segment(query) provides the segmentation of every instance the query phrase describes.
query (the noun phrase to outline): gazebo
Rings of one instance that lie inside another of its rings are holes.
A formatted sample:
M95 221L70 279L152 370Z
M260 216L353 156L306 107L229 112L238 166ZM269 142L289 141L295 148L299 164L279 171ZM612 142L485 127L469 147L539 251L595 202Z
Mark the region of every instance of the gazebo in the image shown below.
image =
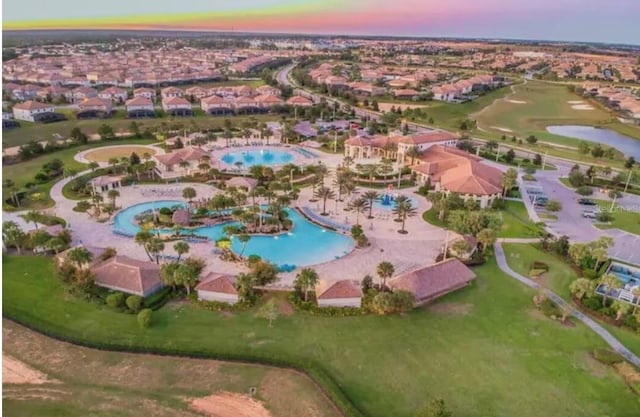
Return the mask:
M249 177L235 177L226 181L227 187L234 187L246 189L247 191L251 191L257 186L258 182L256 179Z

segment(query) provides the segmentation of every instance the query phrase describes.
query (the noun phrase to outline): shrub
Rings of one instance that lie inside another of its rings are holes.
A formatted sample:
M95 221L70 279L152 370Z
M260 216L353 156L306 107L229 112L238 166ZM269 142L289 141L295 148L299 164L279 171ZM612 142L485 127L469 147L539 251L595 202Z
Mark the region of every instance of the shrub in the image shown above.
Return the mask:
M582 276L585 278L592 280L597 278L598 277L598 273L594 270L589 268L582 270Z
M562 311L554 302L547 298L539 305L541 310L546 316L554 318L561 317L562 315Z
M623 196L622 192L615 190L610 190L608 194L609 198L613 199L616 198L618 199L623 197Z
M529 271L529 275L532 277L538 277L548 271L541 269L532 269Z
M596 219L601 222L609 222L613 220L614 218L612 214L608 212L600 212L596 214Z
M363 235L363 230L361 226L359 225L353 225L351 229L351 234L354 239L356 239L360 236Z
M557 212L561 210L562 210L562 205L559 201L555 200L549 200L547 203L546 208L548 211Z
M361 248L369 246L369 241L367 237L363 234L356 238L356 243L359 248Z
M126 298L126 305L128 309L134 313L138 313L142 305L142 297L136 295L132 295Z
M588 196L593 194L593 188L589 186L581 186L576 189L576 193L583 196Z
M602 303L600 298L595 296L593 296L588 298L584 298L582 301L583 306L588 309L596 311L600 308Z
M549 265L544 262L535 260L530 266L530 268L531 270L536 269L543 270L546 272L550 271L549 270Z
M116 309L120 308L123 304L124 300L124 294L122 293L117 292L109 295L106 298L106 304L111 308Z
M623 358L617 353L609 349L603 348L598 348L593 350L593 358L604 364L611 365L618 363L623 362Z
M137 318L138 323L142 329L150 327L151 323L152 315L152 310L150 309L143 309L138 313Z
M166 207L163 207L159 209L159 214L166 215L172 215L172 210L170 208Z

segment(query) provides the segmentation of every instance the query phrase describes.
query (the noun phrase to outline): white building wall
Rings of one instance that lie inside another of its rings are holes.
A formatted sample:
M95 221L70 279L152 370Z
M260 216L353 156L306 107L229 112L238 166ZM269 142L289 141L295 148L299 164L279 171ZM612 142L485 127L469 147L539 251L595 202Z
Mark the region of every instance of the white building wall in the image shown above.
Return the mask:
M222 302L230 304L234 304L238 302L238 296L236 295L223 293L198 290L198 299L205 301L213 301Z
M318 307L354 307L359 308L361 305L361 298L341 298L337 299L318 299Z

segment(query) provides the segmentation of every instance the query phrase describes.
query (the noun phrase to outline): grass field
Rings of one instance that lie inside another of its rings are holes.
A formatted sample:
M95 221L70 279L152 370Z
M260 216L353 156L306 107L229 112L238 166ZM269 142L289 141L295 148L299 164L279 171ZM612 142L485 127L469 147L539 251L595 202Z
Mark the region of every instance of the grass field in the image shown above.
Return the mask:
M595 226L601 229L605 229L616 228L633 234L640 235L640 212L623 209L617 204L616 204L612 213L613 219L610 223L595 223ZM609 211L611 207L612 202L603 200L595 200L599 207L604 211Z
M133 153L137 153L141 157L145 152L153 156L156 152L152 149L141 146L136 146L132 145L130 146L124 145L117 148L101 148L88 152L84 155L87 160L98 162L108 162L112 158L116 158L129 157Z
M4 256L3 261L3 313L39 328L93 342L172 349L223 355L249 355L277 360L301 360L321 367L337 382L351 401L368 416L412 417L425 402L434 398L443 398L456 416L566 416L570 415L631 417L637 415L639 401L611 371L594 362L588 352L605 344L596 335L581 325L569 329L541 316L532 307L533 292L500 272L493 260L476 270L478 278L471 287L448 296L430 307L420 308L405 316L317 317L299 313L279 317L271 328L251 311L227 315L206 311L189 304L169 305L154 313L152 328L140 331L133 316L117 313L68 296L54 276L51 262L44 258Z
M519 104L504 100L498 101L475 116L480 126L484 129L499 135L526 137L534 134L539 140L576 147L580 140L563 136L550 134L545 130L548 125L587 125L605 127L617 131L622 134L640 139L640 128L623 124L616 120L615 115L605 110L595 103L589 102L576 94L572 93L563 85L546 83L539 81L528 81L527 83L514 86L515 94L508 96L508 100L523 102ZM593 110L575 110L569 102L581 100L593 106ZM507 129L514 133L506 132L498 128Z
M117 132L126 132L133 119L118 117L110 119L72 120L47 124L39 124L24 122L21 127L9 130L3 130L3 142L8 146L17 146L33 140L38 141L46 141L52 139L54 134L58 134L66 138L74 127L80 127L85 134L95 134L100 125L107 123ZM154 130L164 122L171 126L180 123L186 127L192 127L194 122L198 129L207 129L223 127L225 118L202 115L191 117L179 118L169 117L150 119L140 119L136 120L142 132L147 128ZM269 114L253 116L260 122L281 120L279 115ZM234 125L238 125L248 118L244 116L228 117Z
M187 409L187 398L202 397L221 391L248 394L251 387L257 388L256 396L275 417L301 416L312 417L337 417L341 415L311 380L300 373L278 368L214 361L107 352L79 347L48 338L9 321L3 320L3 353L36 369L59 382L42 386L5 384L3 388L3 411L5 415L34 416L38 415L75 417L86 416L136 416L140 415L194 417L201 415Z
M148 139L127 139L127 140L108 142L97 141L86 145L65 149L49 154L43 155L27 161L14 164L3 164L2 169L2 173L3 179L10 179L15 183L17 188L20 189L30 182L34 182L34 177L41 169L44 164L54 159L60 159L64 164L64 169L73 169L79 171L86 169L86 165L78 162L73 159L74 155L82 150L118 144L149 144L156 143L156 140ZM31 201L19 209L40 209L50 207L54 204L49 195L50 188L61 178L57 178L42 184L38 184L40 192L43 193L43 199L37 202ZM3 207L3 209L11 209L11 207Z

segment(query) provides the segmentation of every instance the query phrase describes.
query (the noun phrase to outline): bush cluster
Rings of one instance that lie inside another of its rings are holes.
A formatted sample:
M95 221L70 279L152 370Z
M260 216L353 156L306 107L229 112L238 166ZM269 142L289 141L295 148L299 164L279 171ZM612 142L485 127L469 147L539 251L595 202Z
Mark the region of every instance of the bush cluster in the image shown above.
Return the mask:
M593 352L593 357L600 362L607 365L612 365L618 363L623 362L622 356L615 352L609 349L603 348L596 348Z

